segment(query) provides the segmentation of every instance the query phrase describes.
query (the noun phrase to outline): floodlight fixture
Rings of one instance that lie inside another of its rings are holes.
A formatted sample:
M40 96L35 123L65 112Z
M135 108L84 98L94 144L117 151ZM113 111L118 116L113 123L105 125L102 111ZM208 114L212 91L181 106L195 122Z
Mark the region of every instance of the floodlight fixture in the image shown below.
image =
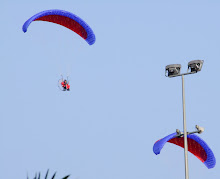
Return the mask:
M192 60L194 61L190 61L188 64L188 71L190 68L191 72L192 73L198 73L196 72L201 71L204 61L202 60Z
M170 64L172 65L167 65L165 69L165 75L169 77L169 76L178 75L180 74L181 66L181 64Z
M200 135L203 131L204 133L204 127L202 127L197 125L195 126L198 131L198 132Z
M183 135L183 131L182 133L179 129L176 129L176 134L177 132L176 137L183 137L184 133Z

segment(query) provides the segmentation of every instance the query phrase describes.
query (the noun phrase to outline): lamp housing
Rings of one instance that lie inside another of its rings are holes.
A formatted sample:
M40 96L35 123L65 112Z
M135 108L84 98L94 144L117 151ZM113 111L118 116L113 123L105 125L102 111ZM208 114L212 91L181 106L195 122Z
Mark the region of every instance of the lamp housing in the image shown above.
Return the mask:
M181 68L181 64L170 64L172 65L167 65L165 69L166 73L167 74L169 75L167 76L179 75L180 73Z
M196 72L201 71L203 64L204 61L202 60L192 60L194 61L190 61L188 64L188 69L190 69L192 73L198 73Z

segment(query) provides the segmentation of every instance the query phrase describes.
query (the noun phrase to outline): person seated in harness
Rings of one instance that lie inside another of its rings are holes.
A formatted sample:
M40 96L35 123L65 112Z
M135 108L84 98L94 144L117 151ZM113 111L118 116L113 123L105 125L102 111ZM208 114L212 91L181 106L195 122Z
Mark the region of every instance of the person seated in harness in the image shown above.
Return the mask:
M70 90L70 86L67 81L68 80L63 80L61 83L61 85L63 89L63 91L67 91L65 90L69 91Z

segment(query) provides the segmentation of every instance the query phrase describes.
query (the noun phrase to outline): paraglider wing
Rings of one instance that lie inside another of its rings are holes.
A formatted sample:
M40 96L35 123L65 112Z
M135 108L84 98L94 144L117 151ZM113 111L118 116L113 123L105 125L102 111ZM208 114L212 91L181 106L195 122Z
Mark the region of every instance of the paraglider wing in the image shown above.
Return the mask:
M90 45L94 44L96 39L95 36L95 35L92 30L87 23L77 16L69 12L62 10L54 9L56 10L48 10L40 12L36 14L27 20L24 24L22 30L23 28L23 32L26 32L31 22L36 21L46 21L58 24L70 29L79 35L84 39L86 40L89 45Z
M212 151L208 145L207 146L206 142L196 135L194 134L189 134L188 136L187 134L188 147L188 151L192 153L194 155L205 164L208 169L209 167L209 169L214 167L216 163L216 160L214 155ZM153 149L154 153L157 155L159 154L166 142L172 143L179 146L184 148L184 138L182 137L176 137L177 133L173 133L159 140L154 144Z

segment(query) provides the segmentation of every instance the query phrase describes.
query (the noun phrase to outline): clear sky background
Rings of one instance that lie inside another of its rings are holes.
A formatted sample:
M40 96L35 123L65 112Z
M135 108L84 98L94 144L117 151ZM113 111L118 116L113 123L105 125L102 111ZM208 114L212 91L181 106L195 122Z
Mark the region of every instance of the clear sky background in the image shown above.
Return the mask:
M1 39L0 68L1 83L0 104L1 114L0 137L1 141L0 154L0 179L25 179L28 172L30 177L34 177L35 172L41 171L44 175L49 167L51 173L57 171L57 179L71 173L70 179L180 179L184 179L184 150L172 144L166 144L160 155L156 156L152 150L154 142L178 129L182 129L182 107L181 78L168 79L164 76L165 66L174 63L182 63L182 72L186 72L188 62L192 60L203 59L204 63L202 71L196 75L185 76L187 129L191 132L197 124L205 127L205 132L200 135L208 144L214 152L217 162L215 169L207 169L203 163L189 152L189 178L209 179L220 179L219 159L220 155L219 129L220 73L220 1L181 1L113 0L109 1L93 0L40 0L36 1L26 0L3 0L0 4ZM97 40L95 44L90 46L80 37L70 30L58 25L46 22L33 22L25 34L22 30L22 25L28 18L37 13L48 9L60 9L72 12L86 21L95 32ZM63 92L58 89L57 84L61 74L70 76L71 92Z

